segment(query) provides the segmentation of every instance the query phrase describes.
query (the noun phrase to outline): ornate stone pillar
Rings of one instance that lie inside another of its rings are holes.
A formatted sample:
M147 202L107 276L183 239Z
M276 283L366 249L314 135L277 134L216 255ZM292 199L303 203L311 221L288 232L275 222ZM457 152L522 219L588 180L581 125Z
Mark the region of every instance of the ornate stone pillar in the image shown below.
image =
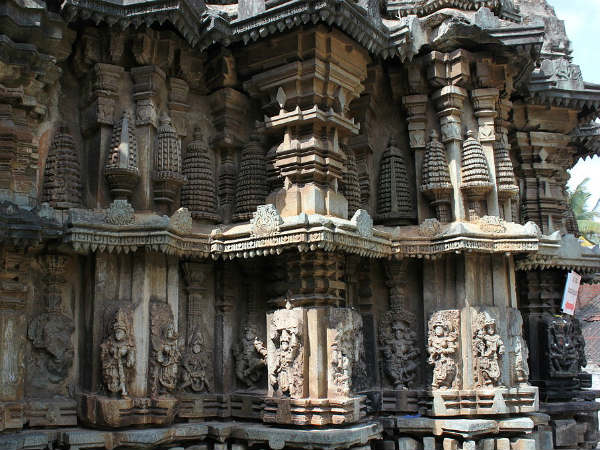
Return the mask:
M136 103L135 110L135 120L138 145L140 151L138 155L139 159L140 178L139 187L133 201L135 206L141 209L151 210L153 201L152 192L152 174L154 167L154 144L160 111L160 95L165 89L165 73L157 66L149 65L131 68L131 74L133 81L133 96Z
M499 216L498 193L496 182L495 152L494 148L496 140L495 129L495 120L497 113L495 109L499 96L499 90L495 88L487 88L483 89L475 89L471 91L471 96L478 124L478 139L481 144L487 161L492 187L487 196L487 214Z
M409 142L411 150L414 152L414 158L416 181L417 186L422 186L422 178L424 153L426 145L427 107L429 100L427 95L409 95L403 97L403 104L407 111L408 115L407 120L408 120ZM417 200L418 222L421 223L427 216L427 206L426 201L419 189L417 192Z

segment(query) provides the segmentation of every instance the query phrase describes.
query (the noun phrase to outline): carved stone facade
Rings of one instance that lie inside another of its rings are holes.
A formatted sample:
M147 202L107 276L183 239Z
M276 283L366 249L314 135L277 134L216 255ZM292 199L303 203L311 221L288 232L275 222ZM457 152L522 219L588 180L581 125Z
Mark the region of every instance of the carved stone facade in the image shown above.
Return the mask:
M0 447L14 450L140 448L228 449L541 450L594 448L598 441L596 392L590 389L580 324L559 311L567 271L598 272L600 252L580 246L565 192L568 170L580 157L599 153L600 88L585 82L571 59L563 26L545 0L383 0L379 2L332 0L106 1L25 2L0 0L0 209Z

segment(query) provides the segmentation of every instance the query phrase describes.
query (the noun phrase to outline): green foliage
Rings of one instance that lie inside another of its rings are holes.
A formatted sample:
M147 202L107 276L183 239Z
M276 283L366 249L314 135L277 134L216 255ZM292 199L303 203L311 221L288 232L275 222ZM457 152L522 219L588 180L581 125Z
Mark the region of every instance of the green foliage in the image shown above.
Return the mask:
M596 243L600 243L600 223L595 219L600 219L599 201L595 208L591 209L587 208L587 203L592 195L588 190L587 185L590 179L586 178L578 184L574 191L569 191L569 197L568 201L577 222L580 233L591 242Z

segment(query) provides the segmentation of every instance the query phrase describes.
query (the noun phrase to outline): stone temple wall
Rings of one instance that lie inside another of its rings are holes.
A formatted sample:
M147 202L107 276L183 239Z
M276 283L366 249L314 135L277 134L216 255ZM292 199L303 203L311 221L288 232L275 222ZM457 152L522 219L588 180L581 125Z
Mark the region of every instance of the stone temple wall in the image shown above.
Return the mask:
M0 450L168 449L546 450L595 448L599 441L597 391L592 388L580 321L559 312L567 271L594 274L600 269L600 249L579 246L577 225L566 198L567 171L580 157L600 153L600 87L586 82L573 62L563 24L543 0L366 0L238 0L207 4L202 0L21 2L0 1Z

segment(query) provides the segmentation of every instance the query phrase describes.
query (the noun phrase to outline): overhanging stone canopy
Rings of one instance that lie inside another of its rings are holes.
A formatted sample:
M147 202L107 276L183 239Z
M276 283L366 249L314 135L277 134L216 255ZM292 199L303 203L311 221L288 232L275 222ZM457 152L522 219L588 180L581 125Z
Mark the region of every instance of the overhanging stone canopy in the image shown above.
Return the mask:
M566 272L595 273L600 269L600 249L581 248L565 191L568 170L578 158L599 154L600 87L586 82L572 60L564 26L544 0L231 0L81 1L48 2L0 0L0 409L0 448L65 450L135 448L207 450L288 449L423 450L539 450L594 448L599 441L596 396L585 367L584 341L578 321L559 312Z

